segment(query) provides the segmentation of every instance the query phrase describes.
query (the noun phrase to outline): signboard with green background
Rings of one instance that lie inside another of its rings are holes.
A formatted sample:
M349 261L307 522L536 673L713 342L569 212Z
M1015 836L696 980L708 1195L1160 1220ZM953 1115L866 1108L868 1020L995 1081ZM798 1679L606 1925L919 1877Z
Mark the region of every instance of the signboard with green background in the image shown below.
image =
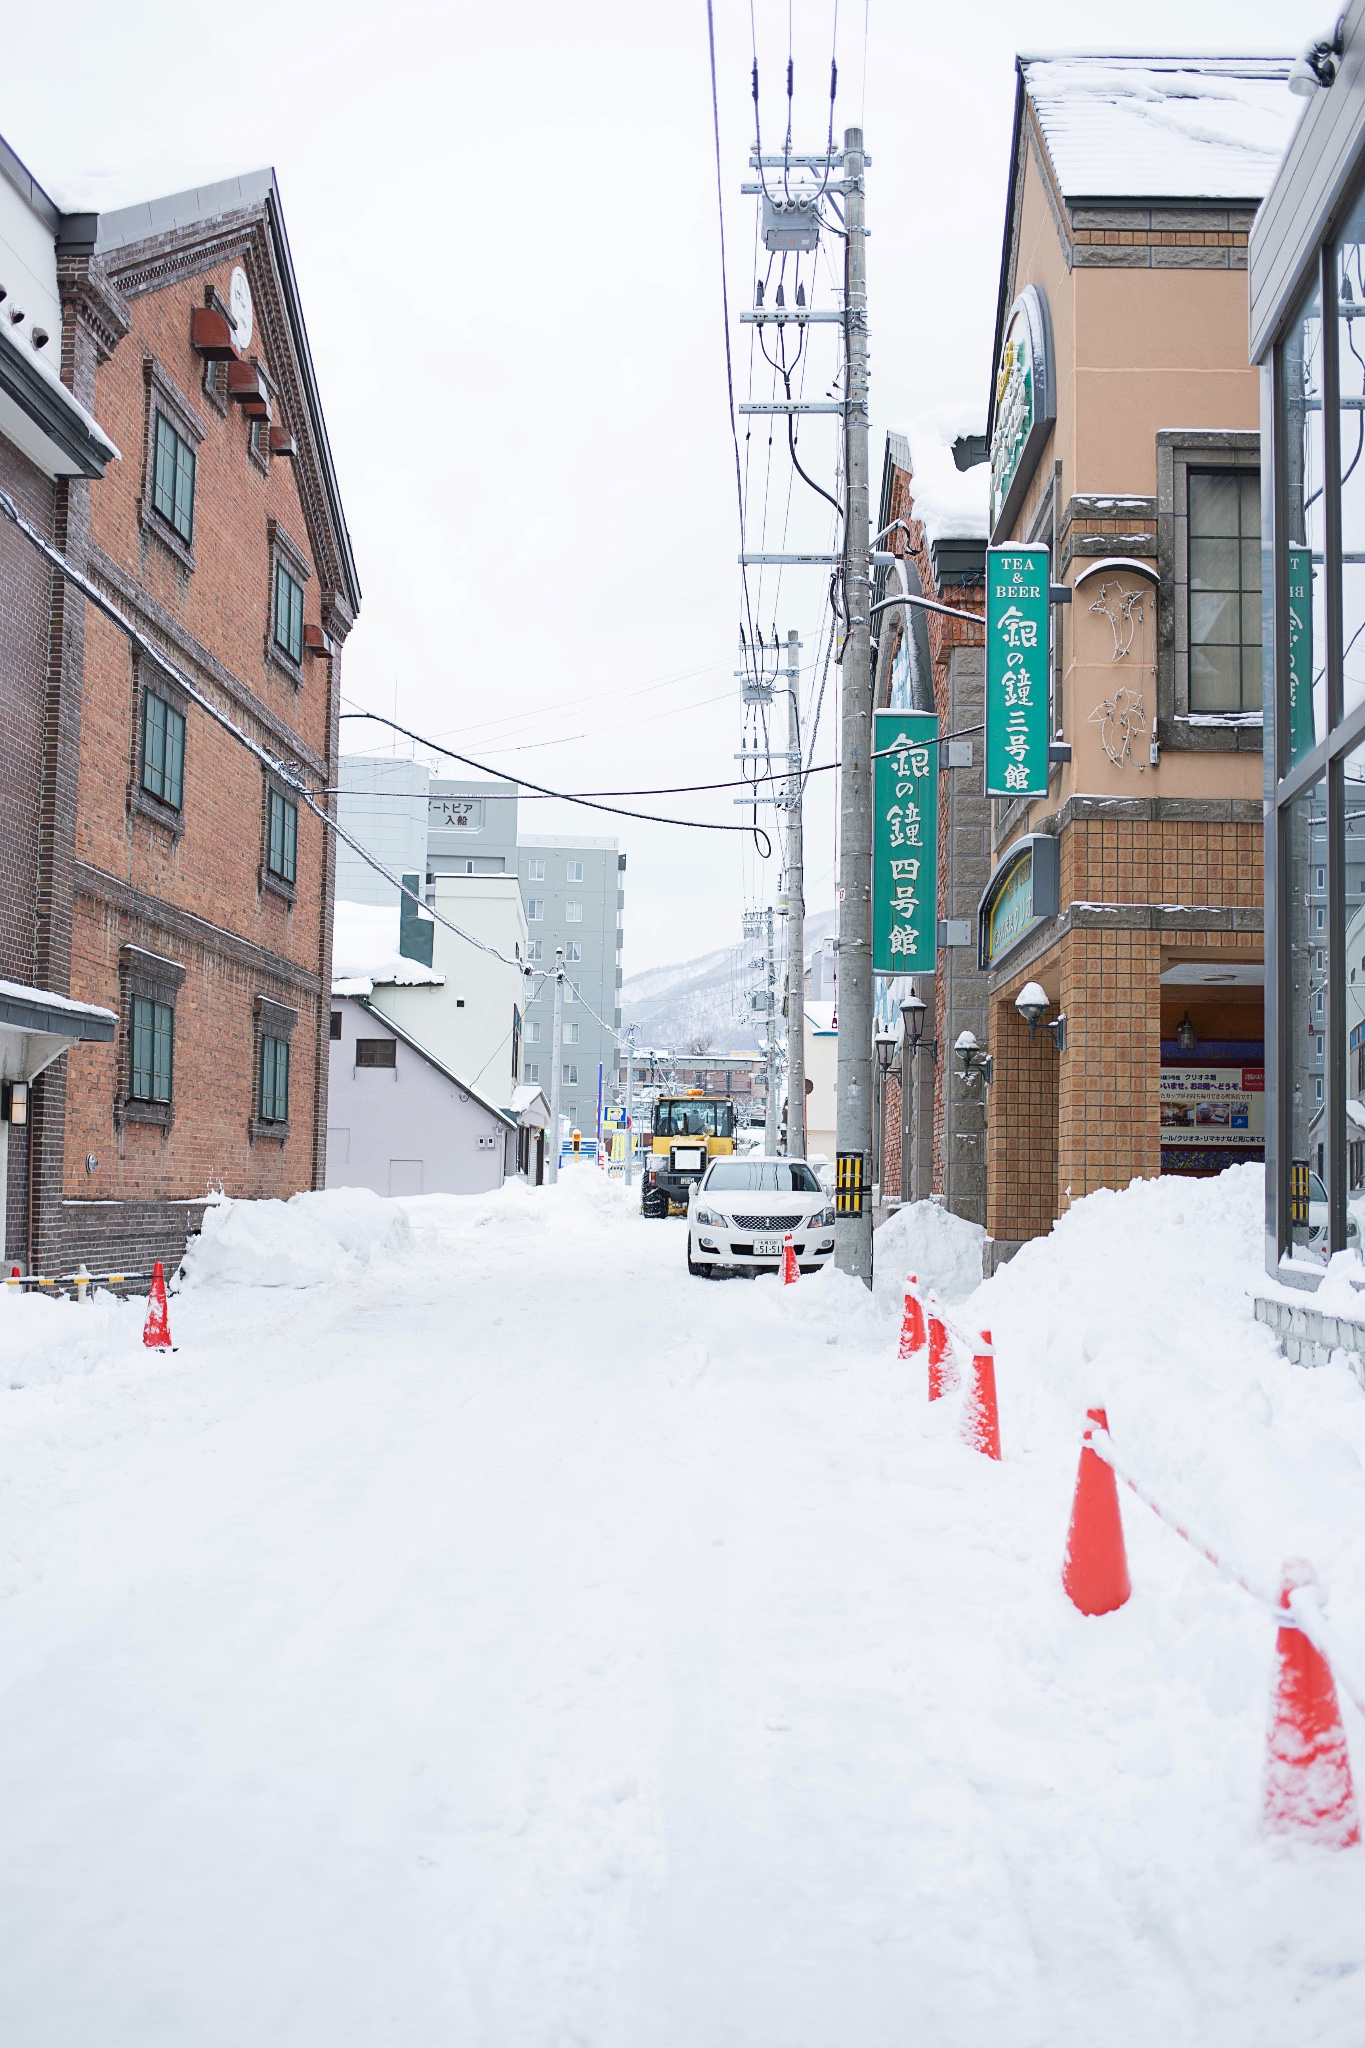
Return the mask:
M986 794L1008 798L1046 795L1048 786L1050 694L1049 687L1049 549L1002 546L987 549L986 660Z
M1311 548L1291 547L1288 552L1288 608L1289 642L1288 667L1289 763L1291 768L1315 746L1313 703L1313 577Z
M926 712L881 710L874 714L873 970L885 975L932 974L937 966L938 716Z

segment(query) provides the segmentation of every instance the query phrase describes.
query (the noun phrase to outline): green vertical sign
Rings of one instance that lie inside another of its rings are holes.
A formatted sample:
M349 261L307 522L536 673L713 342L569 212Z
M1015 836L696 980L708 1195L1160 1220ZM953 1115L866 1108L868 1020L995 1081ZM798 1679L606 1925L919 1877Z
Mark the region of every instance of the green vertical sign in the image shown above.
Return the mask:
M986 790L989 795L1009 798L1047 794L1049 759L1049 549L1004 546L987 548L986 666Z
M1312 691L1313 679L1313 599L1312 550L1306 547L1288 548L1288 675L1289 763L1291 767L1312 750L1315 740Z
M873 852L873 971L882 974L934 973L937 964L938 719L934 713L882 710L873 714L874 847Z

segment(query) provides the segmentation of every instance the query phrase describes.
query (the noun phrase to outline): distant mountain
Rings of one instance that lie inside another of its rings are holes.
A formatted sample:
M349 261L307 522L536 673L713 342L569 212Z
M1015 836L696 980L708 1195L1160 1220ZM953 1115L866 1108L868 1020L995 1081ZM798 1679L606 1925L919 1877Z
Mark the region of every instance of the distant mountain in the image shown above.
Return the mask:
M683 963L651 969L625 978L621 992L623 1026L636 1026L636 1043L642 1047L706 1051L757 1051L760 1035L748 1006L749 991L758 981L745 967L745 948L735 944ZM828 910L807 918L805 929L807 965L825 938L835 934L838 913Z

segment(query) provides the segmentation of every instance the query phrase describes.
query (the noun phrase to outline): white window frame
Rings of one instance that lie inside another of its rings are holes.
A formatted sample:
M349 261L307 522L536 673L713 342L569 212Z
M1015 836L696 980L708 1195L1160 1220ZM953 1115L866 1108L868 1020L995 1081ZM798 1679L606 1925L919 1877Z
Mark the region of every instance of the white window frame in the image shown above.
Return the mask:
M529 898L527 902L527 922L533 922L544 921L545 898Z
M571 883L581 883L584 878L584 863L580 860L570 861L566 864L566 882Z
M581 1033L581 1024L576 1020L563 1024L564 1043L576 1045L580 1043Z
M569 924L583 923L583 904L580 900L565 901L565 922Z
M543 882L545 878L545 861L537 859L528 861L527 874L527 880L534 882Z

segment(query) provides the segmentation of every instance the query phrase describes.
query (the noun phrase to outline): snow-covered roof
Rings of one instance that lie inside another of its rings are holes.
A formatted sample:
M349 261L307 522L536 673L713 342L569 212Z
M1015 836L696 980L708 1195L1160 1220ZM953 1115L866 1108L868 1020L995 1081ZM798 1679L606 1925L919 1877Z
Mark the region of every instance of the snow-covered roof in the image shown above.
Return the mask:
M816 1033L833 1032L836 1028L837 1005L833 1003L819 1002L807 1002L805 1006L806 1020Z
M445 977L422 963L406 957L399 952L399 905L371 905L338 900L335 906L333 958L333 993L339 995L368 995L374 986L444 986Z
M53 1011L67 1013L75 1019L87 1019L117 1022L116 1012L103 1006L82 1002L42 989L0 979L0 999Z
M525 1121L527 1111L533 1109L538 1101L543 1111L543 1117L530 1119L533 1124L539 1121L543 1126L549 1124L550 1104L542 1089L534 1083L522 1083L514 1087L509 1112L520 1123Z
M953 442L961 436L985 434L985 417L980 404L938 407L888 435L894 460L907 455L912 479L913 516L924 524L927 543L953 538L986 540L989 535L990 465L982 463L964 472L958 469L952 453Z
M1099 55L1021 57L1018 64L1064 195L1069 198L1119 198L1260 200L1268 190L1305 103L1286 90L1289 58L1177 57L1110 57Z

